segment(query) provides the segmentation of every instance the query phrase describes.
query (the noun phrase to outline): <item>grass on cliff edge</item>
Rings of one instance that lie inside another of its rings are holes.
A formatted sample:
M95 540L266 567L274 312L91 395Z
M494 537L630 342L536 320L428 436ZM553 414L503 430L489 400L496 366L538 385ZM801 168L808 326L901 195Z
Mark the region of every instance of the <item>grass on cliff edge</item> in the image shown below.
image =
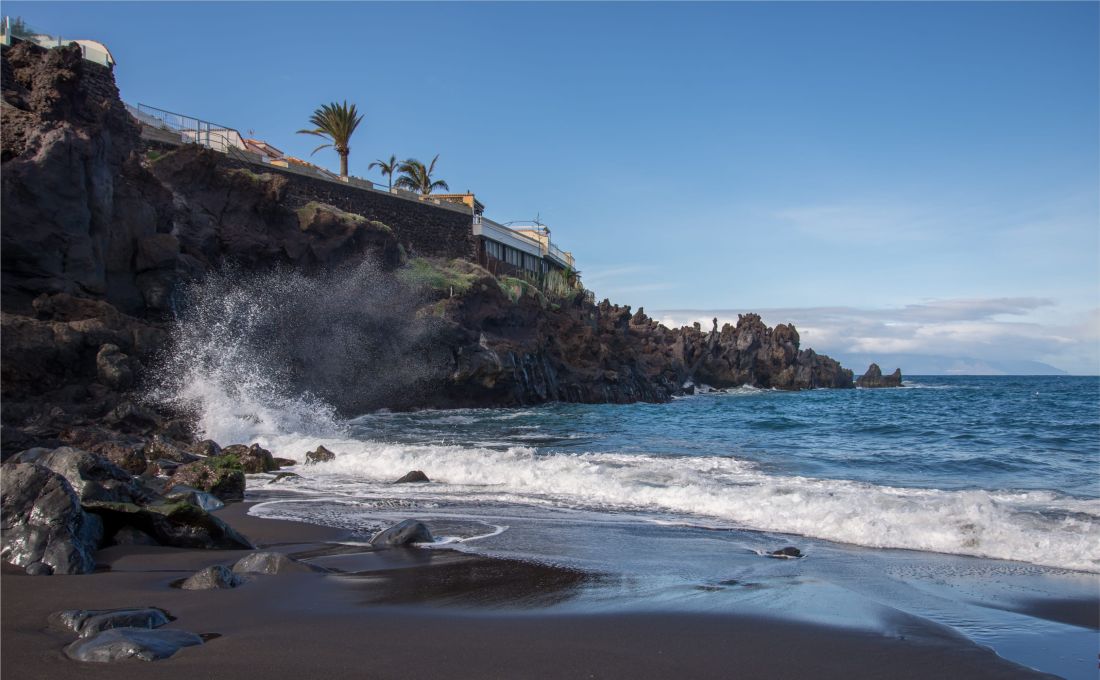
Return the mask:
M312 201L296 210L300 227L304 229L313 223L318 213L324 212L332 214L337 220L344 223L361 224L368 224L375 230L394 233L391 227L379 221L372 221L361 215L343 210L331 205L315 201Z
M523 279L507 276L498 277L498 283L503 291L509 298L514 303L518 302L524 295L529 294L539 299L540 303L545 301L542 293L537 286Z
M459 259L447 261L428 258L411 258L398 274L403 282L414 287L424 287L438 292L460 294L467 293L478 279L491 275L484 269L472 263Z

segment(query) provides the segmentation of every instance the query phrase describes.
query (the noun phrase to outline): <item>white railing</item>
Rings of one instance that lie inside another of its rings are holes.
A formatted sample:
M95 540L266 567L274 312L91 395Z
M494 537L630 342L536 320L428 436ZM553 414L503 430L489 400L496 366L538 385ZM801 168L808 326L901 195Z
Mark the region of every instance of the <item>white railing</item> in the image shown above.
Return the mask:
M473 235L482 236L529 254L541 257L544 254L541 243L487 218L482 217L481 222L473 224Z
M571 253L563 251L552 243L550 242L547 255L555 259L562 265L570 268L574 268L574 259Z

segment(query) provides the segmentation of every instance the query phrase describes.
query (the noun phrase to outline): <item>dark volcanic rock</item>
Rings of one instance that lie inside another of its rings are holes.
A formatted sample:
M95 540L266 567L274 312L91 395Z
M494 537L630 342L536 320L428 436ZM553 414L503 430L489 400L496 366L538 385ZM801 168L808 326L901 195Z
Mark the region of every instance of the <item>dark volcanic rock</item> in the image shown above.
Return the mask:
M110 540L113 545L159 545L158 541L152 536L140 530L130 526L125 526L118 529Z
M429 482L430 480L425 473L419 470L414 470L407 473L393 483L396 484L408 483Z
M266 472L277 470L279 466L275 462L274 458L270 452L256 444L249 445L233 445L222 448L221 457L228 459L236 459L242 471L249 474Z
M207 512L212 512L220 509L224 507L224 503L214 495L183 484L173 484L163 495L166 500L176 502L184 502L198 507Z
M200 460L200 457L186 450L187 447L162 435L157 434L150 439L144 449L145 456L151 460L167 460L182 464L191 463Z
M269 481L268 484L278 484L288 482L297 479L301 479L302 477L296 473L290 472L279 472L275 474L274 478Z
M784 559L799 558L804 556L798 548L792 546L788 546L771 552L766 556L771 557Z
M180 583L179 587L184 590L234 589L245 582L242 578L223 565L214 565L200 570Z
M275 457L274 460L275 463L279 468L296 466L299 463L295 460L286 458Z
M54 449L35 448L20 453L9 460L18 463L35 463L56 472L67 480L84 505L95 501L120 502L141 502L147 499L146 493L134 482L131 475L101 456L71 447L62 447Z
M30 463L4 464L0 480L0 531L3 545L0 557L16 566L31 567L38 573L47 573L68 574L90 573L95 567L94 553L103 537L103 525L99 518L82 510L78 496L65 478L45 467Z
M276 552L258 552L246 556L242 558L232 566L232 572L239 574L257 573L262 574L275 574L286 570L293 565L293 561L284 554Z
M175 468L172 474L172 486L183 485L204 491L212 494L223 501L238 501L243 499L246 484L244 474L240 469L236 469L223 465L219 465L222 461L215 458L210 458L179 466Z
M68 610L55 613L52 617L61 625L77 633L79 637L86 638L97 634L105 630L125 627L154 629L166 624L171 620L162 609L147 607L101 610Z
M212 440L207 439L195 443L188 449L190 453L203 457L218 456L222 454L222 449L217 443Z
M380 532L370 540L370 545L380 547L397 547L404 546L414 543L431 543L434 539L426 525L416 520L409 519L401 522Z
M142 506L124 503L96 503L89 506L89 510L101 517L109 535L122 528L129 527L154 537L160 544L178 547L206 549L233 549L253 547L247 539L219 518L190 503L182 502L163 502Z
M900 368L896 369L894 373L888 376L884 376L878 364L872 363L865 374L857 379L856 384L858 387L869 388L900 387L902 383L902 374Z
M318 446L316 450L306 453L305 458L305 464L309 465L312 464L331 461L335 459L336 455L332 452L322 446Z
M113 344L108 343L101 346L96 356L97 373L101 382L114 389L125 390L131 386L134 374L129 357Z
M65 655L72 660L86 662L110 662L133 658L149 661L170 657L183 647L203 644L202 638L196 634L181 630L163 629L152 630L147 628L111 628L88 638L81 638L64 648Z

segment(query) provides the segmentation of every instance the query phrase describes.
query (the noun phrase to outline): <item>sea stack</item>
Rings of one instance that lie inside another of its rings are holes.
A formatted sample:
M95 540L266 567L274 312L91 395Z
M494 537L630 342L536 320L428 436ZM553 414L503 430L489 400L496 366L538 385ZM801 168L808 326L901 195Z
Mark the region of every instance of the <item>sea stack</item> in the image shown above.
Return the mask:
M902 376L900 368L896 369L893 373L887 376L883 376L881 369L876 363L872 363L865 374L857 379L856 383L858 387L869 388L900 387L902 384Z

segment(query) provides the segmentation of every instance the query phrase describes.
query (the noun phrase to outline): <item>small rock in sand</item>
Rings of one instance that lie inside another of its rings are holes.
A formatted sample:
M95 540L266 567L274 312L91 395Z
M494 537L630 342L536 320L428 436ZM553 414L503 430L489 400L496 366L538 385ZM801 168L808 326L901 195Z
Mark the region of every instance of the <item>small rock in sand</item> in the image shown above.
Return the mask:
M252 573L265 574L275 574L285 570L292 565L293 561L284 554L276 552L258 552L243 557L233 565L232 572L239 574Z
M225 589L235 588L244 583L243 579L225 566L215 565L200 570L180 583L179 588L186 590Z
M173 655L182 647L203 644L202 638L194 633L178 630L153 630L146 628L123 627L106 630L88 638L81 638L64 648L64 654L72 660L87 662L110 662L130 658L136 658L148 661L167 658Z
M371 539L370 545L380 547L394 547L405 546L411 543L431 543L434 539L425 524L415 520L409 519L401 522L380 532Z
M146 607L144 608L130 608L103 610L67 610L56 613L50 618L55 618L61 625L74 631L83 639L109 629L120 628L157 628L168 623L170 619L164 611L158 608Z

